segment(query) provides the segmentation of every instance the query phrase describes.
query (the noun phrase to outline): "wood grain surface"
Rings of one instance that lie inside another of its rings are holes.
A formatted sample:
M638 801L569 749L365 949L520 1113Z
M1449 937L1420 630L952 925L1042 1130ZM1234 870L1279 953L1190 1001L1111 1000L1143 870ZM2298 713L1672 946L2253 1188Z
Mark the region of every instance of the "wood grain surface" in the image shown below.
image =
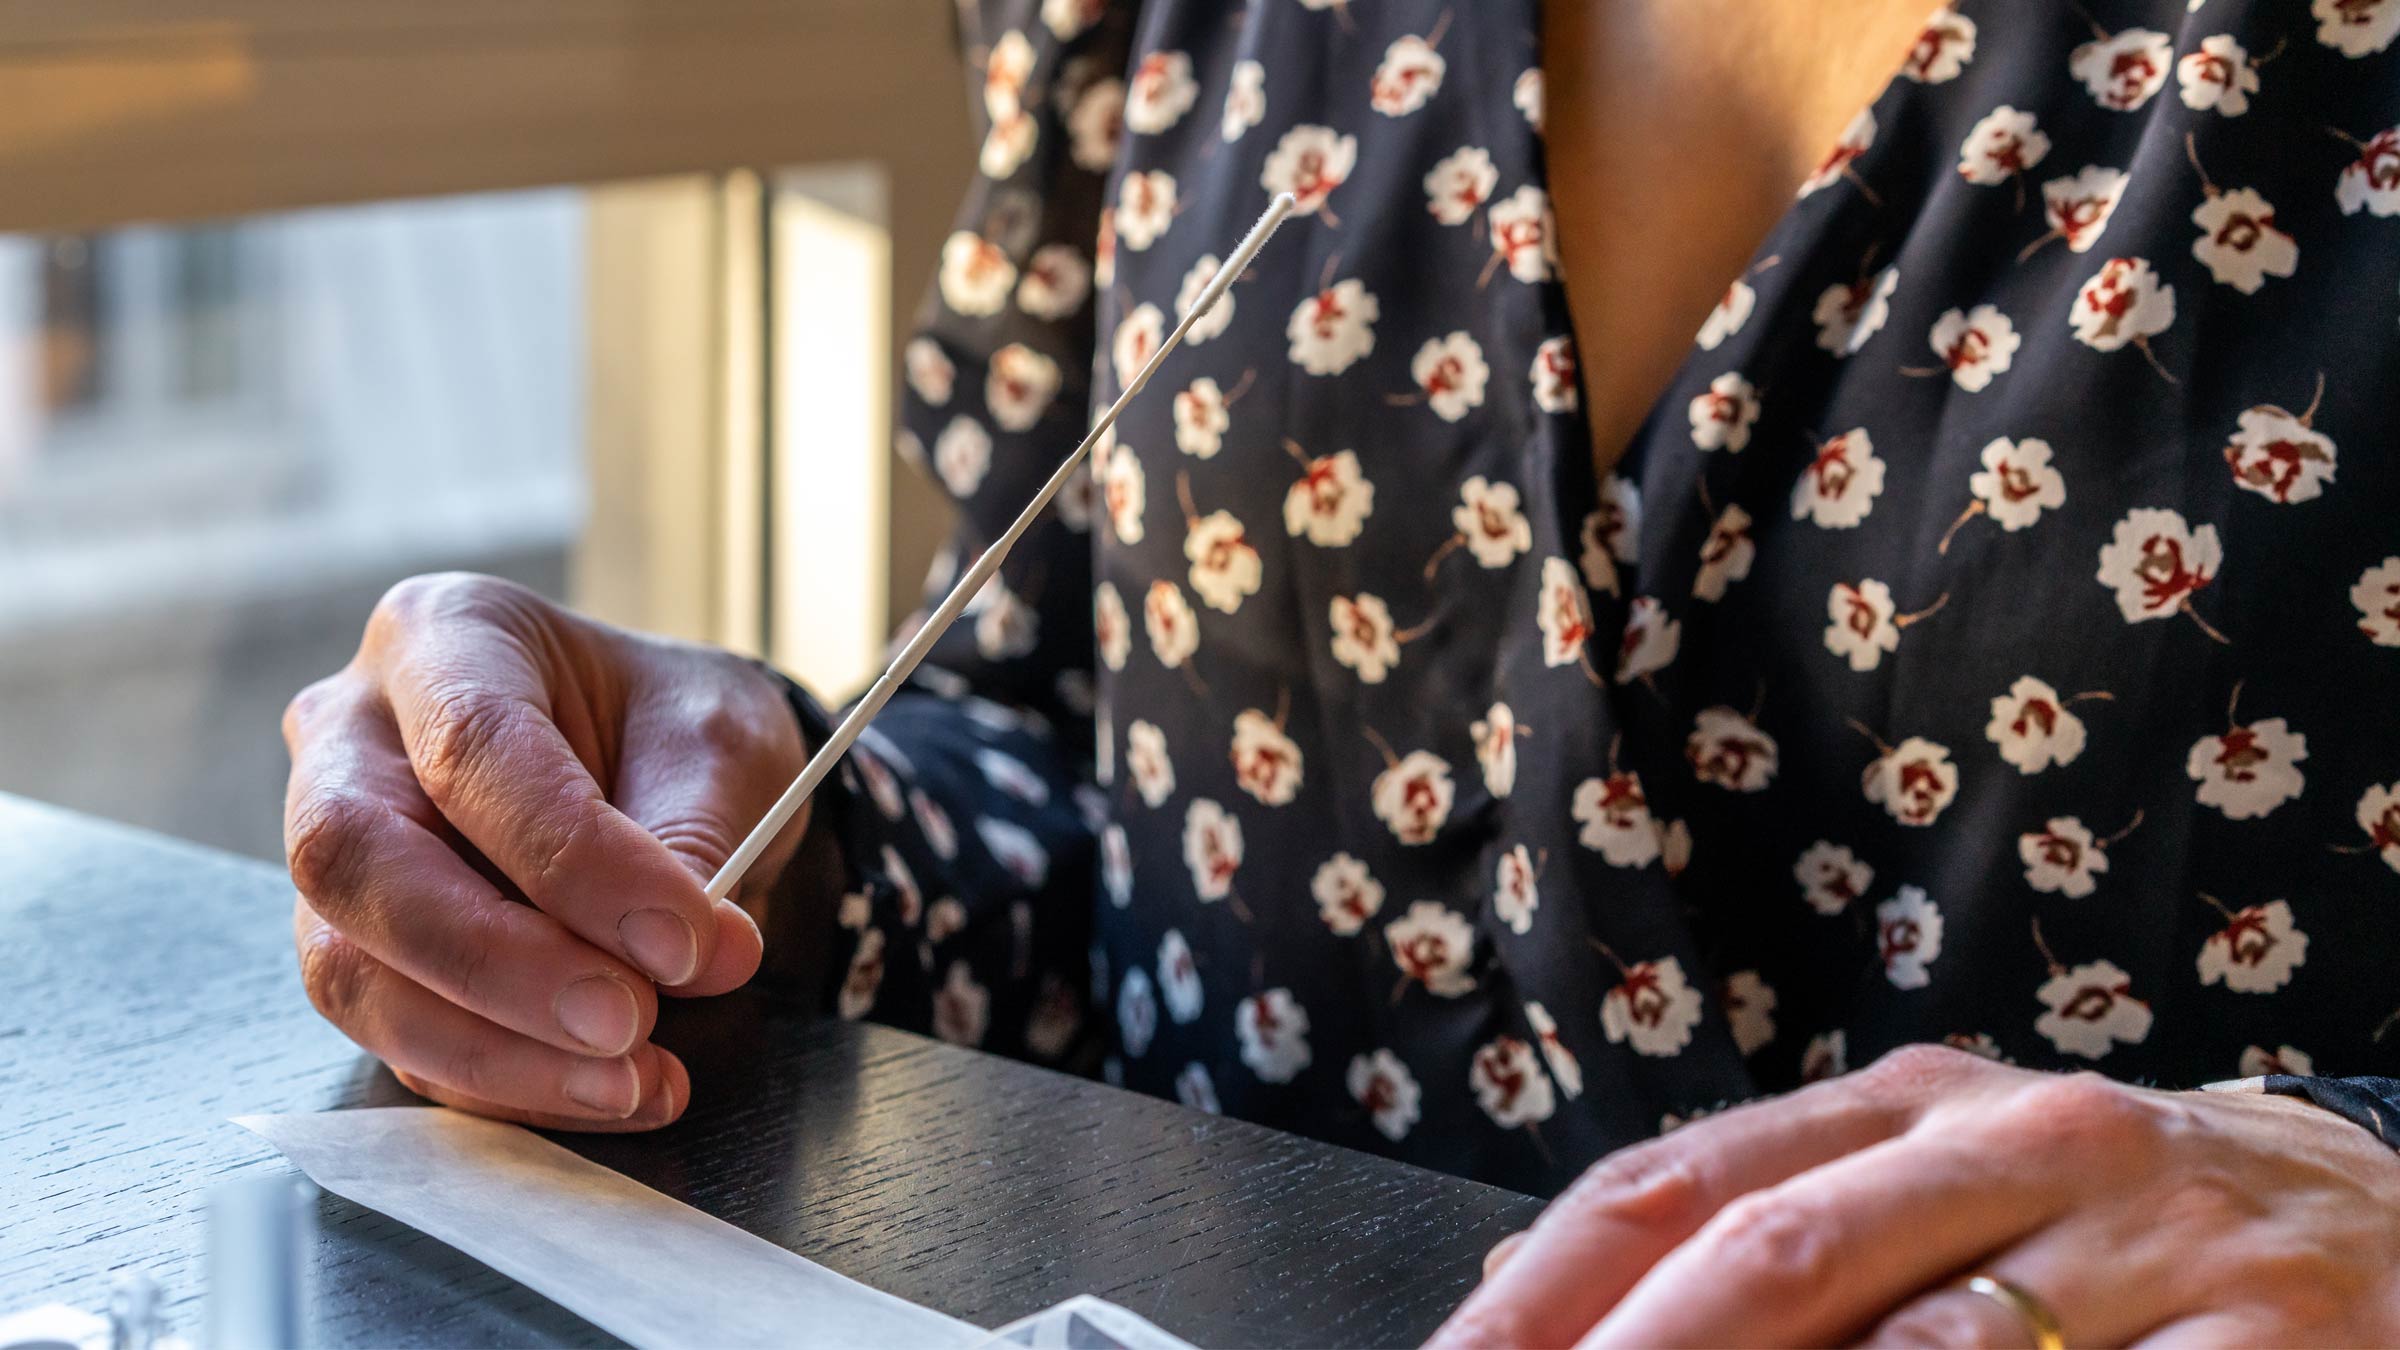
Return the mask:
M578 1152L845 1274L984 1326L995 1326L1080 1292L1104 1296L1204 1345L1399 1345L1419 1342L1472 1285L1483 1250L1536 1215L1534 1200L881 1028L814 1021L755 995L680 1006L661 1032L694 1069L695 1105L679 1125L645 1137L560 1137ZM264 1143L225 1122L233 1114L411 1103L414 1099L315 1015L299 989L288 939L289 882L271 868L2 796L0 803L0 1243L0 1314L56 1298L96 1308L113 1271L139 1265L164 1284L179 1331L200 1331L202 1203L212 1183L286 1168ZM604 1333L444 1245L337 1197L319 1196L310 1266L315 1345L541 1345L611 1343Z

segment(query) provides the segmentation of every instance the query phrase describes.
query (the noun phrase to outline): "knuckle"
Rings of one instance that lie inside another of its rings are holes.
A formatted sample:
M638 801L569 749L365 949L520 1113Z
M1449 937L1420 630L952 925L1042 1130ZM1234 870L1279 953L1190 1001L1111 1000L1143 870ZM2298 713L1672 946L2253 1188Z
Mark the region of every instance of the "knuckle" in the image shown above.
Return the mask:
M280 724L287 751L296 753L309 736L311 727L320 722L329 710L348 699L350 683L347 673L338 673L318 680L298 691L286 705Z
M1701 1210L1707 1189L1705 1178L1689 1151L1674 1141L1655 1141L1613 1153L1589 1170L1568 1192L1562 1203L1578 1214L1632 1224L1691 1227L1688 1221Z
M438 806L453 802L473 783L499 767L518 731L520 712L517 706L469 685L435 693L425 714L414 757L416 775L429 796Z
M1872 1340L1878 1344L1942 1347L1963 1350L1994 1350L2023 1337L2023 1331L2006 1312L1978 1295L1947 1293L1917 1302L1888 1320Z
M2014 1114L2020 1130L2059 1148L2086 1145L2123 1148L2147 1143L2170 1127L2171 1108L2163 1100L2087 1071L2046 1077L2024 1088L2018 1095Z
M313 901L337 900L349 894L359 877L363 849L381 811L379 804L349 788L318 786L302 790L287 813L285 833L287 865L298 890Z
M356 946L331 927L319 927L299 941L298 954L302 983L312 1005L329 1022L348 1031L358 1022L368 983L368 969L364 955Z
M1453 1317L1440 1338L1443 1344L1453 1346L1525 1347L1540 1344L1532 1319L1520 1301L1486 1296L1473 1299Z
M1935 1043L1913 1043L1890 1050L1851 1078L1853 1087L1882 1098L1914 1100L1968 1072L1989 1067L1985 1062L1965 1052Z
M398 582L383 594L370 614L368 629L370 638L399 636L414 632L446 616L476 613L515 589L511 584L489 576L463 572L444 572L415 575Z
M1828 1287L1841 1273L1834 1227L1830 1217L1770 1191L1748 1194L1725 1207L1703 1230L1703 1238L1726 1270L1735 1274L1739 1288L1780 1290L1793 1297L1807 1297Z

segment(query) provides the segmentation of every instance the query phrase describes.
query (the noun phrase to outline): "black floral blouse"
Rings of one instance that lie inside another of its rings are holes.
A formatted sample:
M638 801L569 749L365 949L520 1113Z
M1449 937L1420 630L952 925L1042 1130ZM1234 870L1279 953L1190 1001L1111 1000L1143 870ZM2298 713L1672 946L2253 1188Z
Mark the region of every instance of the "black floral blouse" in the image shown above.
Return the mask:
M1187 1102L1532 1191L1554 1191L1604 1151L1732 1102L1840 1072L1909 1041L2179 1087L2257 1075L2375 1125L2399 1099L2400 1041L2400 0L1994 0L1937 11L1881 98L1858 114L1717 308L1616 472L1595 474L1574 343L1546 192L1537 0L961 0L986 134L975 184L909 358L903 455L930 466L962 511L932 591L1007 524L1278 190L1301 212L1188 344L859 749L823 815L850 869L841 1009L1052 1062L1103 1053L1110 1078Z

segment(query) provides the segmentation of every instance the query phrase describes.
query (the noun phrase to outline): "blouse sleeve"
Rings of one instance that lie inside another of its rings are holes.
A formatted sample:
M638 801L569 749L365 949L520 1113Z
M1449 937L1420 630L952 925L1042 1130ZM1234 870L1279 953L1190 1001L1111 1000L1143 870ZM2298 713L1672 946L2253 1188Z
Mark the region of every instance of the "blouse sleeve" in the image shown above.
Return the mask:
M2385 1077L2324 1077L2269 1074L2259 1080L2262 1092L2302 1097L2361 1126L2392 1147L2400 1150L2400 1079Z
M1054 1061L1081 1057L1085 1033L1097 797L1089 787L1092 753L1091 475L1070 485L861 739L817 805L820 832L838 845L842 892L836 905L829 1002L845 1017L868 1017L1007 1053ZM956 526L925 584L928 604L1008 526L1086 430L1095 349L1093 293L1101 243L1105 175L1115 156L1136 0L968 0L958 13L983 150L975 177L906 351L900 456L935 476L957 510ZM828 717L798 688L794 700L814 744L823 742Z

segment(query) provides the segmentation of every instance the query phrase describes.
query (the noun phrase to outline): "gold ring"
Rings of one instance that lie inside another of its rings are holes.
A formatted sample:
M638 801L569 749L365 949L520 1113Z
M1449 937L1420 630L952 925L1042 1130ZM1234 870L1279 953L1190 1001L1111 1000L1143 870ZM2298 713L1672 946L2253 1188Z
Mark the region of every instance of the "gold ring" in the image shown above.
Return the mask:
M1977 1274L1964 1284L1967 1290L2001 1305L2017 1319L2028 1334L2035 1350L2066 1350L2066 1342L2058 1316L2043 1300L2020 1286L1988 1275Z

